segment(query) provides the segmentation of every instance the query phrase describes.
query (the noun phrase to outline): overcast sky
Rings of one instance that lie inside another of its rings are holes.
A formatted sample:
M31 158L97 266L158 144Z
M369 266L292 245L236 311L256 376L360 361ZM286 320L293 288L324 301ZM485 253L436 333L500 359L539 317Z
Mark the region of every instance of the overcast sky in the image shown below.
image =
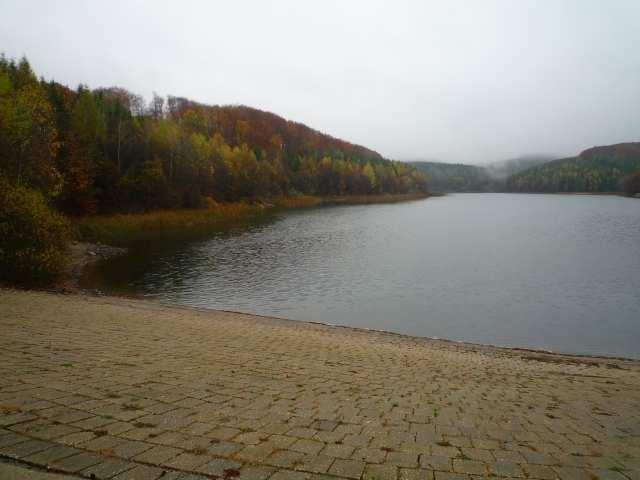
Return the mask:
M13 58L26 54L37 73L71 86L121 86L150 98L152 92L185 96L205 103L244 104L271 111L325 132L374 149L391 159L426 158L457 162L480 163L532 153L570 155L590 146L640 140L640 0L633 0L375 1L301 1L157 1L0 0L0 51Z

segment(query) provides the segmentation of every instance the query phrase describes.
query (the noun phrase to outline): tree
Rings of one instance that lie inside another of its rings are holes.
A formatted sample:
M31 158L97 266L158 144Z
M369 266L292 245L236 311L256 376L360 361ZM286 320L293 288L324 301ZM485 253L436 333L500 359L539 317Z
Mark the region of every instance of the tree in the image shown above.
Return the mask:
M20 183L42 190L46 196L55 197L60 191L62 179L56 167L55 162L59 146L54 114L45 91L35 78L25 58L16 69L12 69L6 61L0 63L0 157L0 172Z
M639 170L624 178L623 187L624 193L628 196L634 196L640 194L640 170Z
M0 280L26 284L46 282L62 272L67 262L68 244L70 237L70 230L67 221L57 212L50 208L44 196L40 192L12 182L0 176Z
M63 207L67 212L80 215L93 213L97 211L98 204L94 182L99 169L104 164L104 144L106 136L106 128L103 114L94 98L93 94L85 88L79 87L78 96L73 109L71 121L70 146L70 152L65 171L65 190L61 201Z

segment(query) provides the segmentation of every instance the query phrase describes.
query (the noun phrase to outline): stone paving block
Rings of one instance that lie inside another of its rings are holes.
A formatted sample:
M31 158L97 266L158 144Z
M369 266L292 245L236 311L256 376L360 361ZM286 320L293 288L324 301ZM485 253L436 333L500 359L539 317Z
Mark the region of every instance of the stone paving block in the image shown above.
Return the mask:
M400 467L413 468L418 468L418 454L399 452L388 452L386 459L386 463L395 465Z
M307 480L311 477L308 473L285 470L279 470L273 474L270 478L270 480Z
M113 480L156 480L160 478L164 474L165 470L161 469L161 468L143 465L137 465L132 469L124 471L113 477Z
M398 480L434 480L434 472L431 470L419 469L415 469L399 468Z
M282 450L280 451L276 451L265 460L266 464L284 468L294 469L297 465L301 464L305 456L303 453L286 450Z
M158 446L154 446L147 450L133 457L133 460L145 463L160 464L177 456L184 451L180 449L162 445Z
M448 457L425 455L420 455L420 466L423 468L441 471L448 472L452 471L452 459Z
M87 468L100 463L105 457L92 453L87 452L83 452L69 457L66 457L53 461L53 465L57 468L66 472L76 473Z
M383 451L379 449L369 448L357 448L352 454L350 458L354 460L362 461L368 464L378 464L384 462L387 454Z
M435 480L468 480L475 478L463 474L456 473L452 473L436 471L434 474ZM481 477L474 477L479 478Z
M269 444L265 443L261 445L249 445L244 448L235 454L234 457L240 460L247 462L253 462L255 463L262 462L270 455L274 452L274 448Z
M198 468L207 463L212 459L206 455L197 455L190 453L183 453L168 460L159 463L165 466L180 470L193 471L198 470Z
M329 468L329 473L335 475L343 477L355 479L359 479L363 472L366 465L364 462L352 460L346 460L338 458L333 463L330 469Z
M489 470L494 474L499 476L508 477L523 477L527 476L520 465L518 464L507 462L493 462L488 464Z
M527 464L523 466L528 478L544 480L553 480L557 478L556 472L550 467L542 465L531 464ZM605 480L604 478L600 478L600 480ZM622 478L617 480L623 480Z
M0 435L0 449L5 446L9 446L29 440L29 437L28 437L10 432Z
M493 450L492 453L498 462L502 462L521 463L525 463L526 461L525 457L519 452L516 452L504 450Z
M136 466L136 464L124 460L103 458L101 462L84 469L81 473L85 476L90 478L94 477L99 480L104 480L109 479Z
M347 445L337 444L328 444L321 452L323 455L343 459L349 459L355 451L355 447Z
M83 431L82 432L78 432L67 435L58 439L57 438L57 442L72 446L78 445L78 444L86 442L95 438L95 434L93 432Z
M363 476L363 480L397 480L398 476L398 468L394 465L377 465L367 464L364 471Z
M0 455L6 456L12 458L20 459L48 449L56 445L49 442L37 440L27 440L27 441L15 444L11 444L0 447Z
M311 454L309 455L305 455L297 465L296 465L295 469L298 470L321 474L327 473L335 459L333 457L329 457L322 455L315 455Z
M593 475L589 470L580 468L572 467L553 467L557 474L560 480L593 480L592 475Z
M223 441L219 442L213 443L208 446L208 452L212 455L225 457L229 457L242 450L244 445Z
M147 443L135 441L124 440L111 448L116 456L123 458L128 459L132 458L149 449L153 447L153 445Z
M203 465L199 466L198 471L208 475L213 475L219 477L230 477L234 471L238 471L242 468L242 464L238 462L230 460L224 459L215 459L208 462Z
M457 473L479 475L484 475L488 474L488 466L485 464L480 462L469 460L453 459L453 471Z
M240 469L240 474L237 480L266 480L276 471L273 467L259 466L252 466L248 465L250 466L245 466Z
M77 449L63 445L55 445L50 448L28 456L23 457L24 460L36 464L48 466L53 464L56 460L71 456L80 453L81 451Z
M299 439L287 448L290 450L300 452L308 454L317 454L324 448L325 444L321 442L316 441L307 439Z

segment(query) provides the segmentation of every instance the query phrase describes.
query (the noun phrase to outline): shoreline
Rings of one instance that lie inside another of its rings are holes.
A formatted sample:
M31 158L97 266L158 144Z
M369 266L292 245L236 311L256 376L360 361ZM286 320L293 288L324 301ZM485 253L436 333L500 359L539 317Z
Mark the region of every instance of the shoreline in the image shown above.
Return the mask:
M509 352L513 354L541 355L545 358L559 357L569 359L575 359L574 363L589 365L594 365L609 361L631 362L640 366L640 358L598 354L585 354L565 352L522 346L513 346L458 340L448 338L412 335L381 329L362 327L357 327L307 319L296 319L236 310L218 309L163 302L163 301L130 295L121 295L97 293L80 289L77 284L72 288L61 288L56 286L46 289L21 289L10 287L0 286L0 291L33 292L40 292L53 295L70 296L76 296L82 298L101 300L111 303L125 302L138 302L142 304L148 304L149 308L161 307L170 310L182 310L207 314L229 314L258 319L273 320L290 324L294 327L298 325L316 326L331 329L342 329L355 332L377 334L396 337L416 342L435 343L441 343L459 347L465 347L473 351L483 350L501 352ZM592 360L591 362L580 362L579 359ZM91 248L92 244L86 244Z

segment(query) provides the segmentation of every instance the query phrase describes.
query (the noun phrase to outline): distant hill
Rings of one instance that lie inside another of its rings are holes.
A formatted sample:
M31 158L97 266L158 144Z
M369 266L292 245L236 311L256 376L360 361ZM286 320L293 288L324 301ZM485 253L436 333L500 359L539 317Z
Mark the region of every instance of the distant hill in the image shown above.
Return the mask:
M479 166L460 164L442 163L430 161L410 161L409 164L420 171L425 174L430 189L435 192L481 192L492 191L494 186L491 176L485 168Z
M532 167L510 176L506 181L506 190L516 192L616 192L621 191L623 178L640 169L640 142L593 147L583 151L578 156L556 160Z
M494 179L505 179L510 176L537 165L551 161L556 158L552 156L536 154L534 155L527 155L505 160L493 162L485 166L488 172Z
M531 167L553 159L553 157L541 155L528 155L511 159L493 162L487 165L480 166L463 164L445 163L434 161L409 161L408 163L426 175L430 190L437 192L491 192L504 190L504 180L511 175Z

